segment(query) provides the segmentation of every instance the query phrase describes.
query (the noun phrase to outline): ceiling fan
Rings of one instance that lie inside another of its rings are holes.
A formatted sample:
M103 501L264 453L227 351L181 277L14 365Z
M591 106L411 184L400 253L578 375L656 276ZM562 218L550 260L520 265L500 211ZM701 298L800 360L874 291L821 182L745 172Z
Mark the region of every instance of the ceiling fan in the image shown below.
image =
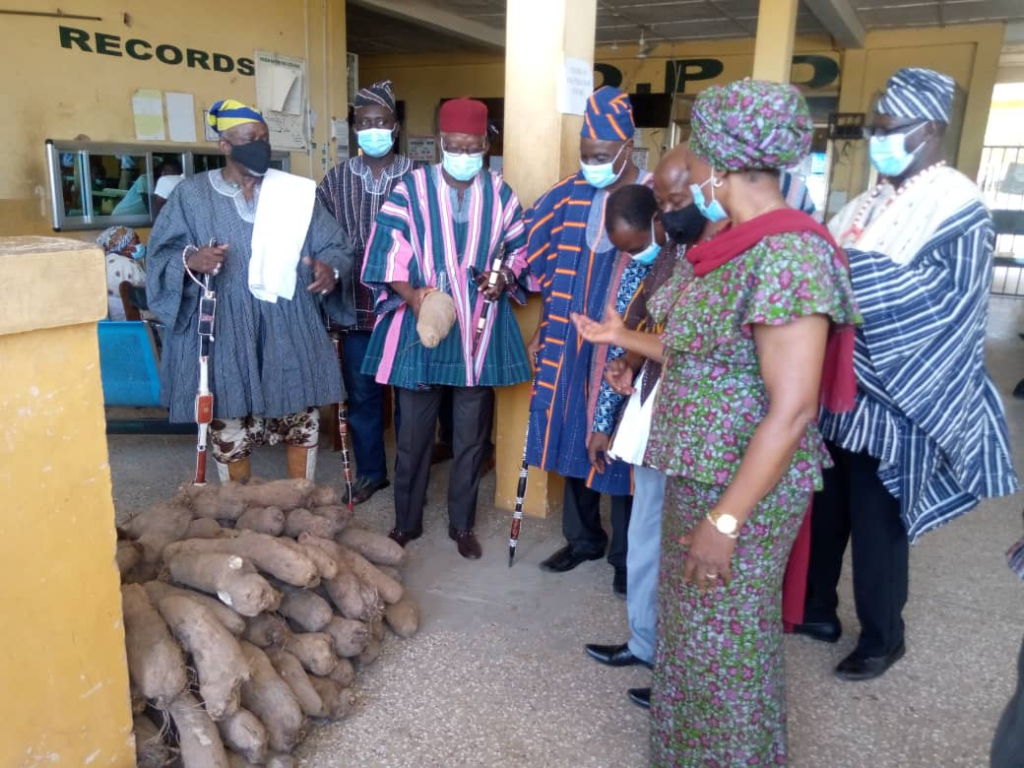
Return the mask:
M655 46L655 43L647 40L646 35L646 27L641 25L637 51L634 58L641 59L646 59Z

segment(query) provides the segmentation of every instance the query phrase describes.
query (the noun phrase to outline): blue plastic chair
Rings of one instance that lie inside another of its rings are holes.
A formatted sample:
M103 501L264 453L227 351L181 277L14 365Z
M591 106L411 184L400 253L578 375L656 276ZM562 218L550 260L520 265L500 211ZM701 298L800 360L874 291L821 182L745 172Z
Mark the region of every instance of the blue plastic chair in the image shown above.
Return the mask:
M160 407L160 388L156 346L150 325L145 322L121 321L105 321L98 322L99 348L104 405L108 407Z

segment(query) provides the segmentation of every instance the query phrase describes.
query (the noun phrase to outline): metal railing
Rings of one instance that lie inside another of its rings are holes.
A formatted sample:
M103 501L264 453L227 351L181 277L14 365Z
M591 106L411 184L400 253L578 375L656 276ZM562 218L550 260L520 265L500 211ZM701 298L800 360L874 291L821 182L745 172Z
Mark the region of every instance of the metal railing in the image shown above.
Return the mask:
M996 240L992 294L1024 298L1024 146L985 146L983 152L977 182L986 203L993 212L997 235Z

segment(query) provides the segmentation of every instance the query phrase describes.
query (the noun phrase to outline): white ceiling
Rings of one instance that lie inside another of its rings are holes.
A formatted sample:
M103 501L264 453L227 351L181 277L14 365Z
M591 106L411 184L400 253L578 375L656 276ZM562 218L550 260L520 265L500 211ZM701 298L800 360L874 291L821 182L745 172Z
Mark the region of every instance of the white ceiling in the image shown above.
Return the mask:
M598 45L635 44L643 27L650 42L745 37L755 36L759 0L598 0L597 41ZM1024 0L849 0L863 26L868 29L1006 21L1024 21ZM465 50L483 47L453 36L359 7L358 0L348 2L348 34L350 51L362 54ZM506 0L421 0L424 4L500 30L504 27ZM825 30L812 13L801 4L797 31L803 34L820 33Z

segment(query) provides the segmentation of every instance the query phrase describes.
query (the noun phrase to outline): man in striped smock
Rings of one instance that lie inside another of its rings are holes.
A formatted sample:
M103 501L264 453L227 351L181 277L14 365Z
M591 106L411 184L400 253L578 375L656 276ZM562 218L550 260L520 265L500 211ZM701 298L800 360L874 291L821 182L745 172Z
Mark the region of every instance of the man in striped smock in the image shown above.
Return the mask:
M580 144L581 171L562 180L540 198L528 214L530 272L539 280L544 302L541 323L530 347L538 366L530 408L527 463L562 475L566 481L563 508L563 531L567 544L540 565L553 573L569 571L585 561L600 559L608 548L608 560L615 570L613 589L623 596L626 591L627 530L631 508L631 467L622 461L604 462L608 435L591 430L608 350L583 341L568 318L573 311L600 321L607 303L619 299L617 310L621 312L649 269L620 253L607 237L604 208L611 192L631 184L650 184L651 175L640 171L632 162L634 124L628 95L605 85L589 98ZM600 520L600 494L611 495L612 534L610 547Z
M478 559L482 551L473 533L480 476L479 469L493 419L494 387L526 382L530 371L521 335L508 298L526 299L517 282L526 270L526 236L519 201L511 188L482 165L487 148L487 109L481 102L457 98L442 105L439 118L443 164L415 170L399 181L378 215L367 250L361 280L375 292L378 317L363 364L362 372L396 388L401 415L395 476L395 525L389 536L402 545L420 536L438 413L446 389L453 399L453 460L448 491L449 534L463 557ZM457 318L449 334L431 350L422 345L416 327L423 298L436 289L451 295ZM488 288L487 277L498 257L502 258L496 284ZM481 333L476 332L486 303L492 302Z
M853 285L865 324L857 330L855 356L858 391L855 408L844 414L822 413L821 428L835 462L814 502L811 557L805 620L796 631L833 643L840 637L836 588L847 541L851 541L855 603L861 630L857 647L835 669L839 679L864 681L881 675L904 654L903 610L908 594L908 542L974 508L982 498L1013 494L1019 485L1012 464L1002 403L983 362L994 226L974 183L941 161L943 135L950 119L955 83L950 77L927 69L901 69L890 79L868 130L871 159L883 182L845 207L829 225L837 240L848 252Z

